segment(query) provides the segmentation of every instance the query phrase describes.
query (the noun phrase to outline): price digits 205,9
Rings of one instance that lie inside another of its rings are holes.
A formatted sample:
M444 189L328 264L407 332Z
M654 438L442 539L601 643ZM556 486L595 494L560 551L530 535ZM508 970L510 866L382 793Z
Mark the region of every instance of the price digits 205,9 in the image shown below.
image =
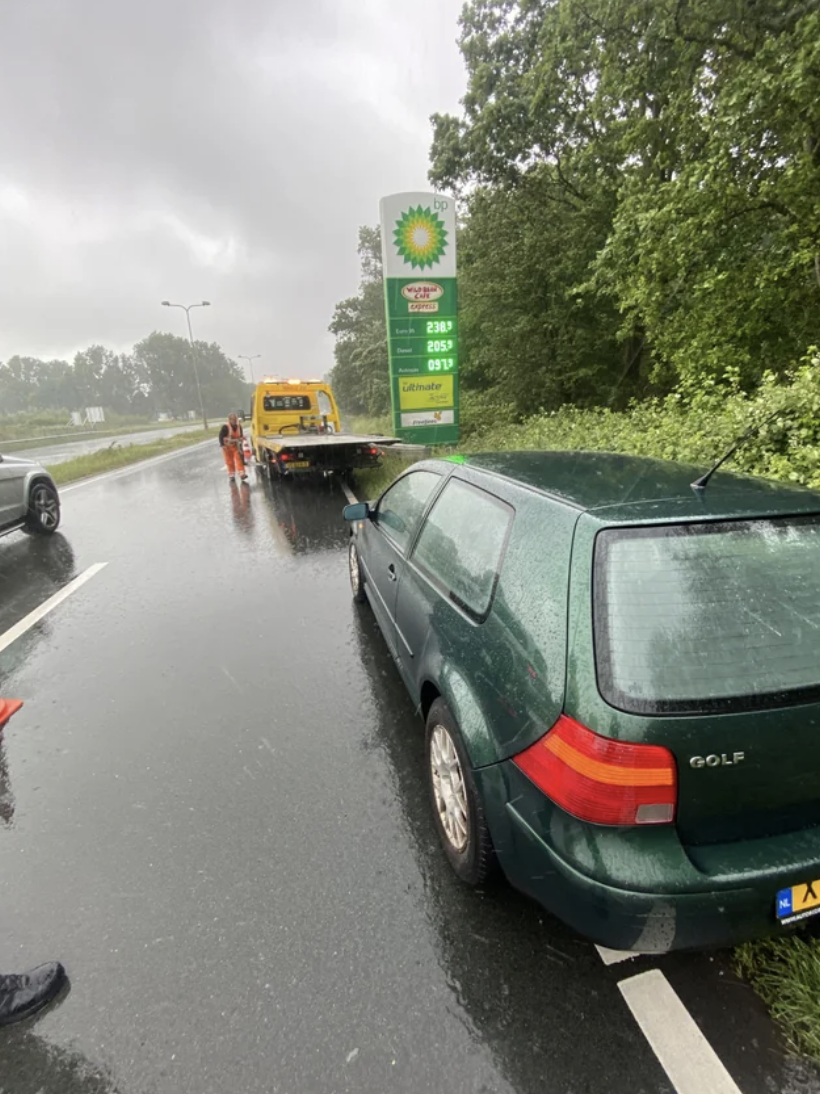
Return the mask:
M447 372L452 371L455 367L455 358L449 357L444 358L432 358L427 360L427 370L430 372Z
M438 340L427 340L427 354L440 353L452 353L455 347L455 343L453 339L442 339Z
M426 322L426 332L428 335L433 334L448 334L452 332L454 328L454 321L451 319L447 320L431 320Z

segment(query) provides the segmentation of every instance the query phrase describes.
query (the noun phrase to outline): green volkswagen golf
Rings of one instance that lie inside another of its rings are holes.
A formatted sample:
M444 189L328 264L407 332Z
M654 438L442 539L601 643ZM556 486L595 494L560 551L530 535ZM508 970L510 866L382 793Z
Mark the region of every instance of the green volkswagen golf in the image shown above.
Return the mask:
M433 814L444 850L459 878L478 886L499 866L510 881L583 934L609 947L649 952L727 944L779 930L820 911L820 494L720 472L704 486L691 481L702 470L675 463L597 453L524 452L423 461L398 478L375 503L348 505L350 577L355 600L368 600L413 700L426 720L426 766Z

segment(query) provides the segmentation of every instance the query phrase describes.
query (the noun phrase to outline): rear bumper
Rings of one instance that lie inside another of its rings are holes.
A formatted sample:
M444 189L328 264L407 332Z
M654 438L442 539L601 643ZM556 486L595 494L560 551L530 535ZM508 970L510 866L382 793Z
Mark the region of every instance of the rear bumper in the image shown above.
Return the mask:
M748 852L743 874L713 876L695 867L670 825L643 829L614 829L578 822L549 801L509 760L474 772L485 806L498 859L509 881L580 933L598 943L614 949L660 954L675 949L723 947L791 929L779 926L774 912L777 890L810 878L820 878L820 831L810 859L765 864Z
M293 467L290 461L282 461L275 456L271 456L271 464L282 473L295 476L302 475L331 474L341 474L348 471L374 468L380 465L380 458L352 454L346 457L343 453L334 452L329 454L312 455L304 461L308 463L308 467ZM294 462L304 462L298 460Z
M502 867L513 885L527 893L580 933L607 947L649 953L662 953L675 949L723 947L770 933L776 928L774 913L774 891L764 896L754 887L715 892L685 893L641 892L615 888L584 875L567 863L535 833L509 804L507 810L514 832L514 856L499 854Z

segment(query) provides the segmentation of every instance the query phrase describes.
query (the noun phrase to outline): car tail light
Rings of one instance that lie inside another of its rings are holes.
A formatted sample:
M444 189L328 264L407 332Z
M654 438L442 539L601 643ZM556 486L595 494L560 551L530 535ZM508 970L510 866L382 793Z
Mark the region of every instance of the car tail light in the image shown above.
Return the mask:
M290 460L291 456L288 453L284 453L279 456L280 461L285 462Z
M671 823L674 819L677 800L677 770L672 752L660 746L629 743L599 736L568 716L561 715L554 727L541 739L514 758L514 762L542 791L564 810L582 820L604 825L633 825Z

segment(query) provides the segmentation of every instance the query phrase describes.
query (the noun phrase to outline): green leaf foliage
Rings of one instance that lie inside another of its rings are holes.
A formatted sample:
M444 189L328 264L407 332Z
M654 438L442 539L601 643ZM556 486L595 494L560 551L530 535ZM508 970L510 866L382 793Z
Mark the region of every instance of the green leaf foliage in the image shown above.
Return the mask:
M117 354L97 344L77 353L71 363L62 360L42 361L34 358L14 356L0 366L0 417L36 410L62 411L64 421L68 412L98 405L116 414L147 417L164 411L179 415L200 407L193 364L194 348L205 410L210 414L220 414L248 405L250 388L236 363L227 358L216 343L196 342L193 349L188 339L155 331L136 345L131 353Z
M366 226L360 228L358 249L361 265L361 281L357 295L337 303L329 329L336 339L334 351L335 363L329 375L337 400L348 414L378 416L386 414L390 407L387 337L386 331L380 229Z
M596 404L618 409L630 398L664 395L682 383L736 376L745 391L757 386L766 372L785 373L817 340L820 311L820 11L815 3L787 0L470 0L461 17L461 47L469 77L462 116L434 115L430 179L463 195L466 215L462 237L461 290L464 312L464 388L502 389L519 415L531 390L530 408Z
M793 370L780 378L772 372L765 373L758 389L750 394L742 389L737 371L720 384L709 378L685 394L679 392L633 404L628 410L619 412L606 408L583 408L567 406L550 413L534 416L518 426L499 423L473 433L465 445L466 450L596 450L648 456L709 466L752 426L759 425L759 431L737 451L728 469L768 477L820 489L820 353L815 349Z

